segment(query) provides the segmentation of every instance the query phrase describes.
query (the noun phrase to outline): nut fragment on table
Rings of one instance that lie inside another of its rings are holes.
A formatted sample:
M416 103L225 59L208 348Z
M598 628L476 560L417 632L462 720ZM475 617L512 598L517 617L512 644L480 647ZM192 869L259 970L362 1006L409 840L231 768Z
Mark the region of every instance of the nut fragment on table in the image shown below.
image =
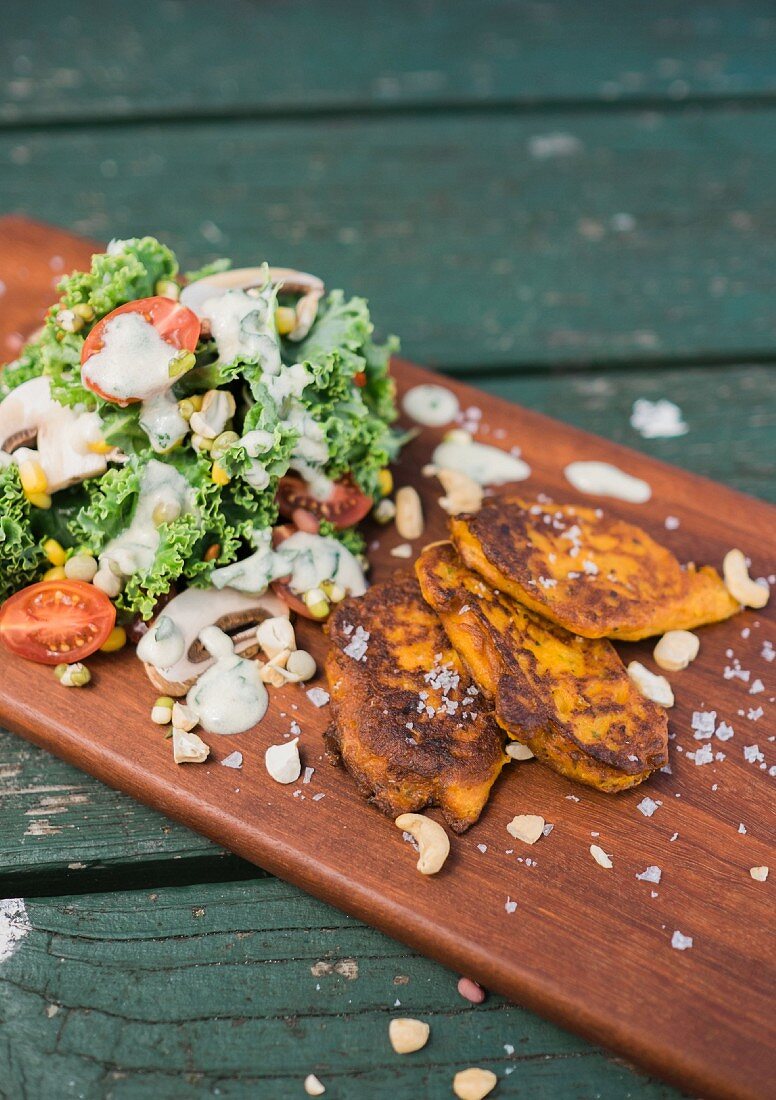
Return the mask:
M536 756L528 746L516 741L513 741L506 745L505 752L511 760L524 761L532 759Z
M400 536L405 539L410 541L418 538L422 535L424 528L422 505L419 494L413 486L404 486L396 492L396 512L395 523Z
M177 728L187 732L193 730L198 723L198 717L191 708L185 704L175 701L171 710L171 720L173 725Z
M700 643L698 636L687 630L671 630L662 636L654 648L653 657L658 666L669 671L677 671L685 669L696 657L699 651Z
M483 487L466 474L457 470L446 468L438 468L436 474L445 491L445 496L441 497L439 501L440 506L450 515L456 515L462 513L474 513L479 511L482 505L483 495Z
M310 1074L305 1078L304 1085L305 1092L310 1096L321 1096L326 1092L325 1087L315 1074Z
M731 549L725 556L723 563L723 570L724 582L730 594L740 603L744 606L759 609L767 604L770 592L767 584L760 584L750 577L746 559L742 551L738 549Z
M763 882L767 880L769 872L769 866L757 866L750 868L750 875L753 880Z
M458 1100L481 1100L491 1092L496 1085L498 1080L496 1074L491 1071L475 1067L471 1067L456 1073L453 1082L453 1091Z
M389 1039L394 1051L400 1054L412 1053L423 1048L427 1043L431 1029L427 1023L413 1018L397 1018L391 1020L389 1024Z
M527 844L533 844L542 836L545 825L545 819L539 815L525 814L515 816L506 826L508 833L514 838L522 841Z
M271 659L284 650L293 652L296 648L296 643L294 627L286 616L274 616L263 620L256 628L256 640L268 659Z
M611 858L598 844L592 844L590 847L590 853L595 861L602 867L606 869L611 869L613 865Z
M174 760L176 764L193 763L202 763L209 757L210 748L198 735L180 728L173 727L172 739Z
M412 836L418 845L419 857L416 867L421 874L428 875L437 873L445 863L450 850L449 838L442 826L432 819L420 814L406 813L396 818L395 825Z
M298 737L282 744L270 746L265 753L265 763L266 769L272 779L281 784L289 784L295 782L301 774L301 762L298 749Z
M627 667L627 674L643 696L663 707L668 708L672 707L675 701L671 686L665 677L653 673L639 662L631 661Z

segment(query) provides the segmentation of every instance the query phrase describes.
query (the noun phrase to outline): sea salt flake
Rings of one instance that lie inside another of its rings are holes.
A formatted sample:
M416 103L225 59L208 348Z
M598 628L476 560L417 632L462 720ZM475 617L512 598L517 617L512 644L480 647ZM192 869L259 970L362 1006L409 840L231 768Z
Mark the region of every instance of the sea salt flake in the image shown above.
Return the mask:
M646 797L637 805L637 809L646 817L651 817L662 804L662 800L654 800L650 797Z
M594 844L590 846L590 853L598 865L606 869L611 869L613 865L611 858L599 845Z
M368 642L371 634L359 625L356 629L349 644L343 650L344 654L357 661L365 661L368 648Z
M763 708L760 706L756 708L749 708L746 716L749 720L753 721L757 721L763 716L764 712Z
M325 794L324 792L320 792L312 796L312 800L317 802L325 798Z
M672 948L683 951L693 947L693 939L691 936L687 936L677 930L672 934L671 944Z
M765 641L762 646L761 655L766 661L771 662L776 658L776 651L771 641Z
M710 737L714 731L717 716L715 711L694 711L691 720L691 727L696 733L696 739L702 739L705 737Z
M481 843L477 845L477 849L483 854L487 852L488 845Z
M666 516L664 523L666 530L674 530L678 529L680 525L680 521L678 517L672 516Z
M313 775L315 771L315 767L305 766L302 782L306 785L310 783Z
M752 879L756 881L764 882L768 879L769 870L769 866L758 866L750 868L749 872Z
M669 842L674 842L679 836L679 834L680 833L676 832L669 838Z
M661 883L662 871L660 867L656 865L650 865L641 873L637 873L635 877L639 880L657 884Z
M743 753L745 760L749 763L760 763L765 759L757 744L752 744L754 745L744 746Z
M721 720L715 731L715 735L717 739L724 742L731 739L734 735L734 730L732 726Z
M511 914L515 912L517 908L517 902L513 900L508 896L504 907L507 913Z
M761 693L765 690L762 680L758 678L752 684L749 690L749 695L755 695Z
M713 758L713 751L710 744L705 744L695 752L689 752L686 754L689 759L693 759L696 766L701 766L712 762Z
M315 707L320 708L328 704L330 700L330 696L328 692L322 688L318 687L314 687L307 690L306 693L307 697Z
M740 823L738 829L738 833L741 834L746 834L747 832L746 825L745 827L744 823Z
M220 762L222 766L234 769L240 769L243 764L243 757L242 753L238 751L234 751Z

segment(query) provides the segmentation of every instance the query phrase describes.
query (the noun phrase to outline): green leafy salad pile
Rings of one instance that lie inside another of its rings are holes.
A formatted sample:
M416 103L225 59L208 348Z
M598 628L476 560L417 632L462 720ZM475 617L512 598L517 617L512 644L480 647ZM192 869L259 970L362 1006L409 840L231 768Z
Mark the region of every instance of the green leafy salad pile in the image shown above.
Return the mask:
M263 354L220 357L217 344L206 327L194 351L196 362L175 383L169 393L181 410L214 389L230 394L229 433L218 457L218 477L211 451L193 446L190 435L167 448L154 447L144 424L141 403L123 406L103 399L82 384L81 361L84 342L95 323L124 303L161 294L175 298L178 287L178 264L171 250L152 237L113 242L106 253L93 256L91 271L70 274L59 283L60 300L49 310L42 330L0 374L0 401L30 379L46 376L53 400L77 413L98 415L102 444L110 453L106 472L58 490L42 502L22 486L19 463L5 460L0 466L0 600L43 575L50 566L42 547L53 538L67 551L87 551L96 557L131 524L139 500L142 477L152 461L172 465L189 485L192 508L157 525L159 537L150 566L129 575L114 602L125 612L150 618L158 598L175 585L207 586L212 571L252 553L257 533L278 523L277 483L290 469L299 472L305 432L312 431L318 446L316 473L335 481L345 476L375 502L384 494L383 468L396 456L401 440L391 425L396 415L388 362L397 342L374 343L367 301L335 290L321 299L315 321L304 338L293 342L265 322L273 356L279 352L283 379L296 364L296 389L268 383ZM293 307L293 298L269 282L262 293L267 321L279 307ZM334 535L357 554L364 550L356 529L334 530L324 523L320 533ZM268 440L261 454L262 478L244 441L251 431ZM188 283L213 275L213 266L187 276ZM319 460L323 444L327 458Z

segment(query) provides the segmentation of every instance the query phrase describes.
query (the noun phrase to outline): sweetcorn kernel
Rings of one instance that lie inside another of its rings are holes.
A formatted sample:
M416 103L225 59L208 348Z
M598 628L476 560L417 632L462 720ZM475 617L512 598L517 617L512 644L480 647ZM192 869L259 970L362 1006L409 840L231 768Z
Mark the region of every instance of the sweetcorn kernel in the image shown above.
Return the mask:
M67 556L66 552L59 542L52 538L48 538L44 542L42 547L44 554L52 566L64 566Z

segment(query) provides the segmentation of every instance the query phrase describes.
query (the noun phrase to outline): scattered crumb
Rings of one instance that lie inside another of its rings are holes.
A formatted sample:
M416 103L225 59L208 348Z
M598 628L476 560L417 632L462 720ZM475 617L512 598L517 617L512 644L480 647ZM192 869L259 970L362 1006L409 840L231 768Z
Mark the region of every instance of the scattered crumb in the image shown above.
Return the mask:
M606 869L611 869L613 865L612 861L609 855L607 855L599 845L594 844L590 846L590 853L595 861L602 867Z

